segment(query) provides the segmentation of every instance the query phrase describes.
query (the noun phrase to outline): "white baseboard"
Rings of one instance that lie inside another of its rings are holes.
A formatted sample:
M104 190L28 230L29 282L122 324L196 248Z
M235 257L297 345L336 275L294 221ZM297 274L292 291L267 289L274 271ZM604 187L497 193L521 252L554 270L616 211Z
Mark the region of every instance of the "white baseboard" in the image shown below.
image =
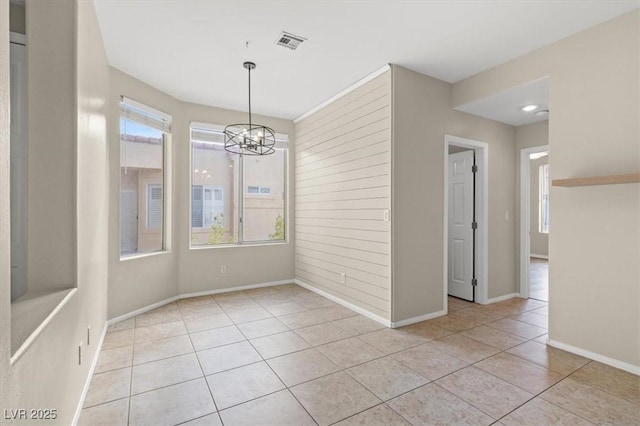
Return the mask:
M387 327L391 327L391 322L388 320L365 309L353 304L343 300L322 290L318 289L311 285L307 283L296 278L295 283L311 291L324 297L341 305L373 320Z
M549 256L547 255L538 254L530 253L530 257L544 259L548 260L549 258Z
M291 279L287 280L284 280L250 285L205 291L192 293L182 294L169 298L154 303L108 320L106 324L111 325L132 318L150 311L157 308L181 299L216 294L253 289L258 288L275 286L294 283L295 279Z
M399 321L393 322L391 324L391 328L397 328L428 320L443 316L447 314L447 310L442 310L436 312L414 317Z
M487 304L490 304L504 301L521 296L520 293L510 293L512 294L508 294L501 296L500 296L493 298L487 300Z
M599 362L640 376L640 366L635 365L618 360L593 352L550 339L546 340L548 345L578 355L594 360Z
M88 375L86 379L85 383L72 423L73 426L76 426L80 418L83 406L90 387L91 382L101 351L108 327L108 323L105 323L97 346Z

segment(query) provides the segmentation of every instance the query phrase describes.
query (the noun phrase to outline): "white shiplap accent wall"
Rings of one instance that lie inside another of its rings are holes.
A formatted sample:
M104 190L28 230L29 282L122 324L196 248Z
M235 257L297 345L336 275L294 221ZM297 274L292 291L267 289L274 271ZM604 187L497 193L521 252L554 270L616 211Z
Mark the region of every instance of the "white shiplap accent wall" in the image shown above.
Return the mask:
M385 211L391 210L391 77L388 71L296 123L295 200L296 251L295 270L297 279L385 319L390 319L391 257L391 223L385 220ZM341 282L341 273L346 273L346 283Z

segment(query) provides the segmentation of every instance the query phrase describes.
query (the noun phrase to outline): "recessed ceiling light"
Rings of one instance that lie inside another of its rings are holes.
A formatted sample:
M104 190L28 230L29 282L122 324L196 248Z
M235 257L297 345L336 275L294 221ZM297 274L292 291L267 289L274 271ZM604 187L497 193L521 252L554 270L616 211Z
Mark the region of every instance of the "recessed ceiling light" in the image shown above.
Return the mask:
M537 116L545 116L549 114L549 111L547 110L538 110L540 111L536 111L535 114Z
M538 108L538 105L532 104L531 105L527 105L521 108L522 111L529 112L533 111Z

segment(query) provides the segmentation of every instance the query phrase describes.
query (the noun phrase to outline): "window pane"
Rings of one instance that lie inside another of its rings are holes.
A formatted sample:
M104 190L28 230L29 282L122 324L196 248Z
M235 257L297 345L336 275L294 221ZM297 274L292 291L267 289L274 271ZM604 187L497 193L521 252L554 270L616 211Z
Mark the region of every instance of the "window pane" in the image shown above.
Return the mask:
M193 129L192 134L192 227L191 241L193 246L225 244L238 242L238 231L239 219L237 202L233 199L237 198L237 175L239 168L239 155L228 153L218 141L223 136L217 132L206 132L200 129Z
M120 194L120 240L122 256L159 251L163 250L163 217L164 149L163 132L128 119L120 118L120 159L121 171Z
M285 188L286 150L278 149L274 154L265 156L247 156L243 157L244 184L247 189L244 195L243 206L243 240L248 242L255 241L285 240ZM251 188L258 188L257 193Z

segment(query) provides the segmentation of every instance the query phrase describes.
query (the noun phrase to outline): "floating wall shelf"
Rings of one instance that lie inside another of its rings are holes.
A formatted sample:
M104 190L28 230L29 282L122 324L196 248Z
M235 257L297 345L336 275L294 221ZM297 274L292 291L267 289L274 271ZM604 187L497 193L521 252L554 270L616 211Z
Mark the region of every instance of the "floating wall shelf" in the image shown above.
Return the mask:
M567 187L586 186L618 184L631 183L640 183L640 173L631 173L633 174L612 175L585 177L562 179L554 179L552 182L552 186Z

